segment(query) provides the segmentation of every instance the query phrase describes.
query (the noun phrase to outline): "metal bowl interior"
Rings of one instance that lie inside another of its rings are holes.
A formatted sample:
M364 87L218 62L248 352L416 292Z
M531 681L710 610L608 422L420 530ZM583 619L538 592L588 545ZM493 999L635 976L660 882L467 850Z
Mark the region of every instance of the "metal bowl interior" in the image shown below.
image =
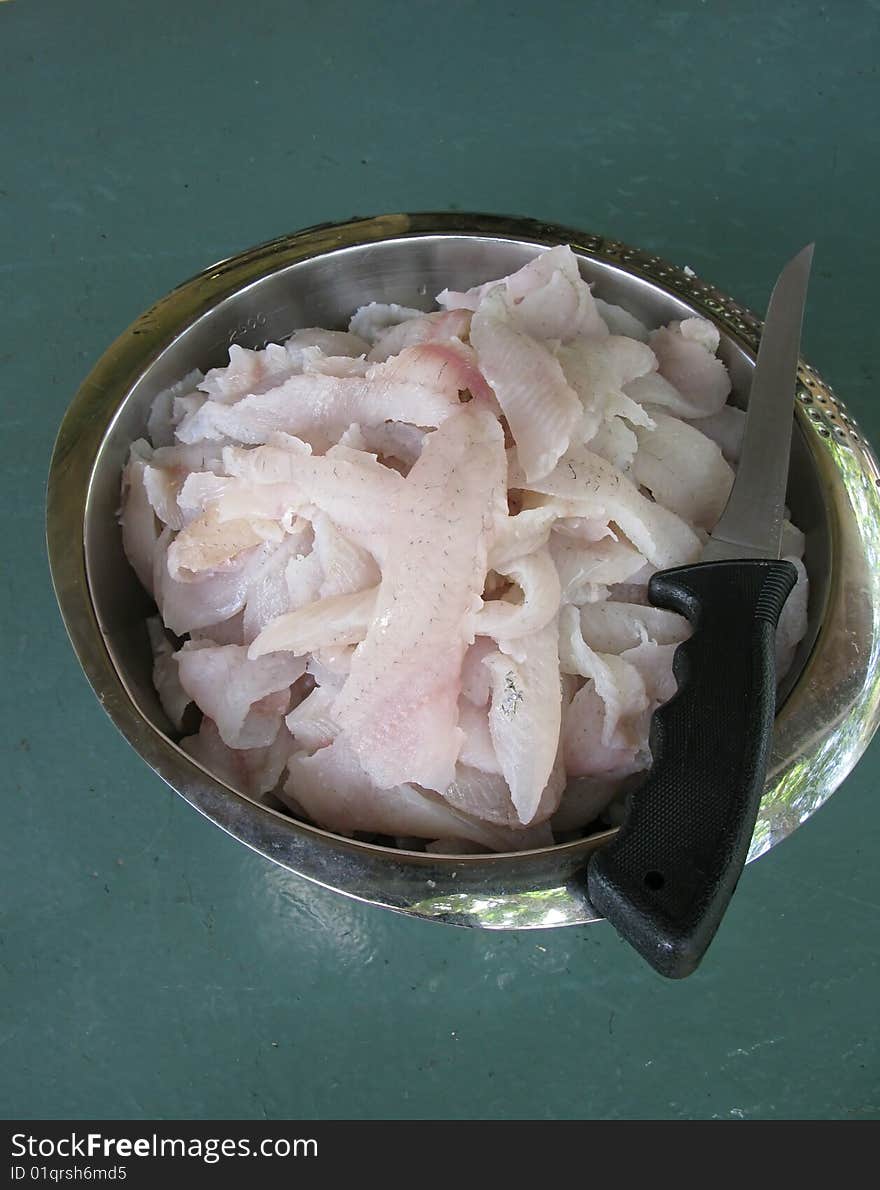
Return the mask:
M222 263L180 287L135 323L107 352L82 387L61 428L50 479L48 530L53 578L72 641L100 700L138 751L175 790L229 833L294 872L351 896L434 919L492 927L544 926L595 920L582 879L587 858L610 832L535 852L506 856L445 857L400 851L334 836L244 797L206 773L179 749L152 687L150 651L143 620L153 607L124 558L117 522L120 474L130 442L143 435L155 394L193 369L223 365L230 343L259 348L303 326L344 327L356 306L386 300L429 310L442 287L461 289L515 270L551 243L571 242L597 295L624 306L651 326L697 313L717 321L737 403L745 407L760 324L711 288L654 258L568 229L483 216L388 216L300 233ZM848 772L877 723L878 579L880 504L875 461L829 389L804 366L788 493L792 519L806 532L806 564L811 580L809 628L781 694L768 787L751 855L761 854L811 814Z

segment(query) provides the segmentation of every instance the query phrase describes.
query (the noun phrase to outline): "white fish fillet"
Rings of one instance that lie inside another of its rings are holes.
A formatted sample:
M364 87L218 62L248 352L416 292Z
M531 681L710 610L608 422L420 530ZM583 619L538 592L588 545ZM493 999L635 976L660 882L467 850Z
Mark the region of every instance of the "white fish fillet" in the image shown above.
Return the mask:
M711 439L719 446L725 459L733 465L739 462L747 415L745 411L726 403L717 413L694 421L694 427Z
M191 517L187 517L178 500L182 486L191 472L208 470L219 474L222 468L221 454L216 444L198 444L194 446L166 446L155 450L143 473L144 487L153 509L160 521L175 530L180 530Z
M461 676L461 688L462 696L478 707L484 707L489 701L491 690L491 674L483 663L484 659L497 651L497 642L490 637L477 636L472 644L467 648L462 665Z
M541 629L556 616L560 601L560 579L547 547L543 547L531 553L504 564L496 564L494 569L512 580L522 591L522 602L514 602L503 599L486 601L474 618L474 629L477 634L507 641L526 636Z
M478 365L475 351L456 338L443 341L429 341L403 349L399 354L384 362L371 365L365 377L371 383L379 382L383 387L410 385L413 389L441 395L451 408L458 404L458 394L467 390L474 396L493 402L495 397ZM434 419L430 423L416 422L411 418L389 414L386 420L408 421L421 425L438 425L440 420Z
M157 542L154 564L154 597L166 626L178 636L230 619L244 607L252 580L274 548L269 544L264 544L237 557L228 568L214 573L207 573L196 581L176 582L168 573L167 550L172 538L172 531L166 528Z
M368 356L369 361L383 361L407 348L426 342L435 342L456 338L464 341L470 332L471 311L456 309L448 311L442 311L411 318L388 329L379 336Z
M456 720L464 650L473 638L473 616L485 578L492 527L504 501L505 461L501 428L493 415L472 401L427 439L422 455L404 482L396 509L373 623L354 657L350 676L334 709L346 737L369 777L385 788L409 781L440 792L451 783L461 740Z
M651 710L671 699L676 693L677 683L673 673L673 658L679 643L659 644L648 639L620 653L620 658L638 671L643 681Z
M477 310L493 291L501 291L515 307L517 325L528 334L545 339L568 340L578 335L604 336L608 329L601 317L588 285L582 280L577 260L569 246L561 245L541 253L515 273L503 278L482 284L464 292L445 290L436 299L445 308Z
M260 659L259 664L249 660L247 648L234 645L214 646L209 642L188 643L176 654L181 685L203 712L215 722L223 742L230 748L254 748L268 746L276 737L282 718L288 711L290 686L305 672L306 660L287 654L277 654Z
M488 710L487 706L476 706L463 696L459 699L458 718L458 725L463 734L463 739L459 757L459 766L463 765L487 773L501 774L501 770L495 750L489 727ZM444 791L444 796L448 797L448 791Z
M192 700L180 684L178 666L174 658L175 649L168 637L161 620L158 616L147 618L146 624L153 658L152 680L162 706L173 726L179 731L182 727L184 713Z
M556 509L539 507L532 509L523 509L519 513L505 517L496 524L494 543L490 552L489 567L504 574L504 566L539 550L548 542L551 530L557 520Z
M510 796L510 792L506 782L500 771L490 772L480 769L463 760L457 767L454 781L444 792L443 797L451 806L479 820L514 829L522 829Z
M192 396L200 382L204 379L202 371L193 370L176 383L162 391L154 398L147 424L148 437L154 448L173 446L174 440L175 419L174 414L175 403L178 399Z
M535 817L556 759L561 721L561 694L559 674L558 625L555 617L550 623L530 636L517 641L518 660L500 651L490 655L482 662L489 670L493 681L489 719L490 731L498 759L520 821L528 825Z
M360 462L340 457L299 455L273 445L249 450L228 449L223 452L226 469L233 478L222 481L223 487L219 493L208 493L222 519L237 519L243 516L281 519L314 506L327 514L336 526L351 539L366 547L377 558L385 552L390 510L394 507L404 479L396 472L362 455ZM182 498L188 496L191 483L196 477L192 475L183 487Z
M144 484L144 475L153 450L145 440L139 440L131 445L128 461L123 471L120 522L124 552L142 585L150 594L154 594L154 569L160 530Z
M611 745L621 720L636 717L648 708L649 702L643 678L635 666L613 654L600 654L591 649L583 639L578 609L567 605L560 611L559 642L559 662L563 672L576 674L591 679L595 690L606 707L602 733L602 742L606 747Z
M250 394L257 393L275 385L294 372L295 368L290 356L283 346L278 344L269 344L265 349L256 351L233 344L229 348L227 366L210 370L199 384L197 389L207 395L212 402L231 404Z
M296 707L285 718L286 727L295 741L298 750L313 752L330 744L339 733L339 726L332 714L332 706L338 692L336 687L319 685Z
M477 820L457 811L440 798L430 796L408 783L380 789L365 772L343 734L310 756L296 754L289 760L286 790L296 798L317 825L345 834L357 831L375 832L392 836L404 834L431 839L443 836L461 836L495 851L516 850L519 832Z
M353 377L362 378L366 376L370 366L364 357L353 358L348 356L325 355L319 348L303 348L302 353L302 359L301 372L305 375L322 375L340 377Z
M602 813L628 782L614 774L609 776L586 776L576 777L569 781L558 808L550 822L555 836L566 832L579 831L593 823Z
M515 327L509 306L501 288L490 292L480 305L472 321L471 338L482 373L493 389L509 425L524 472L530 481L547 475L568 447L573 433L582 416L581 402L567 382L559 362L547 348Z
M427 430L402 422L388 421L379 426L358 427L362 450L373 453L386 462L395 460L404 465L407 470L412 466L421 453Z
M652 425L651 418L640 405L624 393L624 386L636 378L655 371L658 365L653 352L647 344L625 337L611 335L598 339L581 339L560 348L557 357L567 381L581 401L584 416L582 441L589 441L605 420L616 416L625 418L633 424Z
M634 479L649 490L658 503L678 514L690 524L709 530L713 528L724 509L733 485L734 473L717 444L693 426L676 418L656 412L654 429L638 428L636 432L639 448L633 461L632 471Z
M319 513L313 517L315 547L324 575L320 589L320 595L322 599L332 596L353 594L377 586L381 577L378 567L369 552L342 534L325 513Z
M234 643L250 643L268 623L296 606L296 592L292 590L288 578L290 565L310 555L312 540L311 529L307 522L303 522L288 535L255 572L248 588L242 626L242 639ZM323 570L317 580L302 603L316 597L319 584L323 581Z
M180 745L191 757L224 783L252 798L257 798L274 790L281 778L294 745L293 741L284 728L280 728L269 746L251 749L231 749L224 743L216 726L210 718L205 717L197 734L180 740Z
M305 360L309 358L309 353L317 349L326 356L355 358L366 355L371 346L365 339L347 331L332 331L313 327L296 330L285 342L284 346L295 367L302 367Z
M676 613L664 609L621 602L588 603L580 608L581 631L586 642L595 652L620 654L646 640L659 644L677 644L689 637L691 630L688 621Z
M371 346L375 345L379 338L392 327L424 316L424 311L410 307L402 306L396 303L385 303L371 302L358 308L352 316L349 323L349 331Z
M215 572L229 565L239 555L265 542L281 543L285 537L283 527L272 519L254 517L220 521L214 508L184 526L167 550L167 567L171 577L180 582L193 581L202 571Z
M653 331L649 337L650 345L657 357L660 374L672 384L675 389L705 416L718 412L725 402L731 390L730 378L724 365L715 355L719 340L719 333L714 325L700 318L690 318Z
M565 768L569 778L582 777L612 777L619 779L647 768L650 762L646 739L642 742L635 733L618 723L617 728L607 740L606 724L608 720L607 706L591 681L577 692L573 701L565 710L562 728L563 753Z
M315 603L319 598L321 587L324 581L324 572L318 553L313 549L303 554L298 553L287 561L284 574L285 584L287 591L287 610L294 611Z
M595 298L595 305L600 316L605 323L612 335L626 337L644 342L648 340L648 328L637 318L622 307L605 301L599 298Z
M244 397L231 406L209 401L177 427L177 438L184 443L225 439L251 445L265 443L272 434L278 431L306 439L319 446L337 440L353 421L363 425L378 425L389 419L429 427L437 426L452 412L458 401L431 388L405 380L376 383L375 379L321 375L294 375L276 387L260 394Z
M629 472L638 448L638 439L632 429L618 415L604 420L589 441L591 451L604 458L623 473Z
M574 447L565 454L551 473L540 480L528 481L522 469L514 466L508 479L511 487L529 486L532 490L557 498L556 503L561 515L580 516L590 519L606 518L615 522L639 551L655 566L662 568L694 562L701 552L701 541L691 528L675 514L641 495L635 485L610 464L584 447Z
M559 577L562 603L579 605L592 602L606 591L606 585L628 581L645 565L645 558L627 542L606 537L597 542L582 546L553 532L550 541L550 552Z
M198 628L191 629L189 633L190 640L195 641L205 640L218 645L232 644L241 645L246 643L243 624L245 611L241 610L226 620Z
M280 652L287 652L300 657L326 647L359 643L365 636L374 614L378 588L327 597L280 616L263 629L248 648L248 658L252 660Z
M332 687L335 692L334 697L338 694L346 677L350 672L355 646L338 646L324 648L316 652L308 661L308 671L321 686Z

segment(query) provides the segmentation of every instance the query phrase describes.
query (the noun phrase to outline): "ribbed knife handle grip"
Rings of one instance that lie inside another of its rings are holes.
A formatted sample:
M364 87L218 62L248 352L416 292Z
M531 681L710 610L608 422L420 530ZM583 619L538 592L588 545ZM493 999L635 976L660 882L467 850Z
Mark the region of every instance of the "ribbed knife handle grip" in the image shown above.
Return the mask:
M681 613L693 624L693 634L674 654L677 694L654 714L651 726L652 767L644 785L634 792L620 833L591 859L587 873L590 902L657 971L670 978L683 978L696 968L716 932L744 866L764 785L776 703L775 632L780 612L797 578L793 565L783 561L735 560L703 563L662 572L653 576L648 591L652 604Z

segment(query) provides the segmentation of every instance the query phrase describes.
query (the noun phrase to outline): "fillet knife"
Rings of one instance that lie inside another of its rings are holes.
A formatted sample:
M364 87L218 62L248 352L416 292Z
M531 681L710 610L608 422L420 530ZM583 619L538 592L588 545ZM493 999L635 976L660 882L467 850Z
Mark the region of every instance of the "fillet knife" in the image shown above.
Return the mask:
M654 574L647 590L652 604L687 617L693 633L673 655L678 693L652 717L650 741L654 761L644 784L634 792L617 836L591 858L587 872L588 894L593 906L661 975L680 979L694 972L717 930L745 864L764 787L776 705L775 632L780 613L796 581L795 567L780 558L801 329L813 249L810 244L789 262L779 276L771 296L751 384L741 458L729 500L698 562Z

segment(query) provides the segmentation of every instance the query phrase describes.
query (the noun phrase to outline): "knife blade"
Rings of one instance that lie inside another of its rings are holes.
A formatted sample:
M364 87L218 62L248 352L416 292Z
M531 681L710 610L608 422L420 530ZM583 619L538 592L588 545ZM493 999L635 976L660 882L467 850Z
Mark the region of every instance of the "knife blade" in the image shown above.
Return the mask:
M633 793L617 836L591 858L586 873L591 904L661 975L679 979L695 971L718 928L744 866L764 786L776 703L775 632L781 610L796 581L795 567L780 558L800 337L814 245L807 246L784 267L771 295L751 384L742 453L730 497L698 563L654 574L648 587L651 604L683 614L692 623L693 635L676 650L673 667L679 689L673 699L655 712L651 724L652 767L644 784Z

